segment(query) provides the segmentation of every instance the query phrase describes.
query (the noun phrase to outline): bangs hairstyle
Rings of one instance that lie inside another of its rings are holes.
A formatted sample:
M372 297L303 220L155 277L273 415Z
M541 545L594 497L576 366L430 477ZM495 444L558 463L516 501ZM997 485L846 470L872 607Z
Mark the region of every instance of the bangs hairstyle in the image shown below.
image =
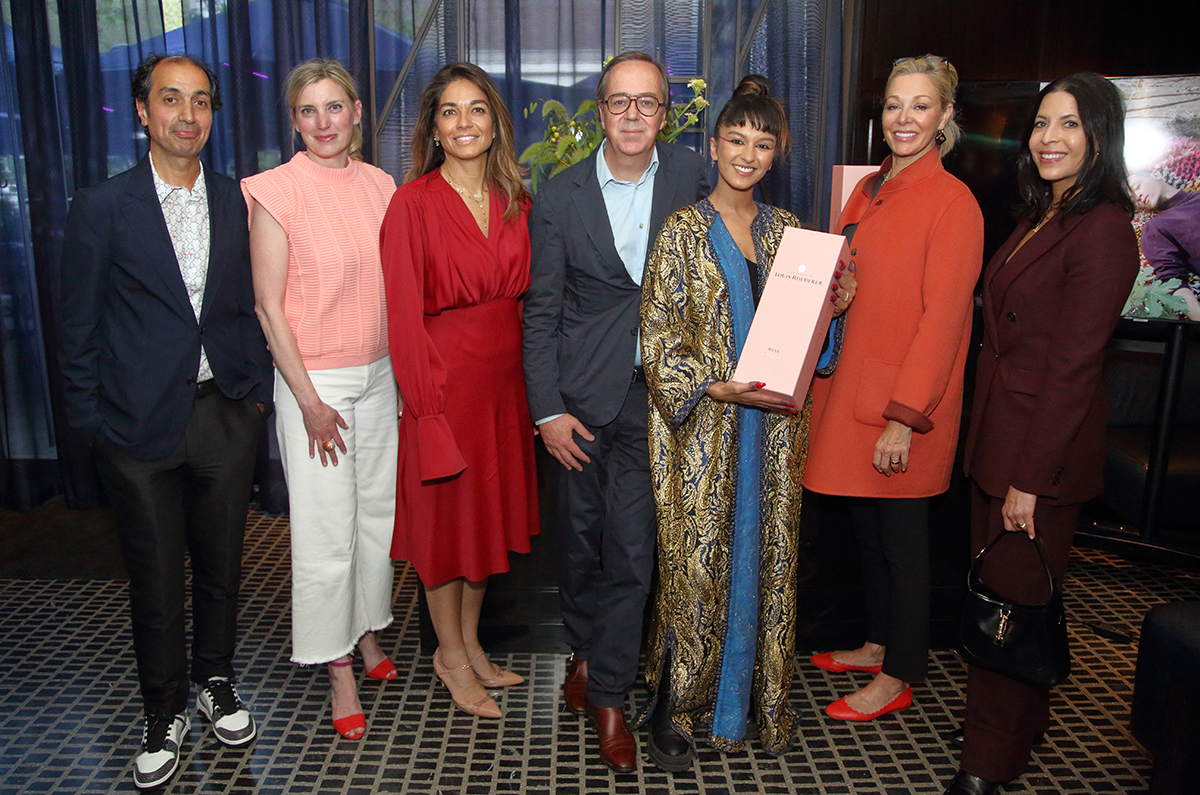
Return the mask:
M179 54L171 55L158 53L150 55L139 64L131 80L131 91L135 104L141 102L143 107L147 106L152 88L152 76L156 65L165 62L187 62L204 72L208 80L210 96L209 100L211 108L214 113L223 107L217 76L204 62L188 54Z
M354 78L341 63L333 59L316 58L301 63L290 72L284 83L284 95L293 123L293 152L295 152L295 142L299 134L294 125L296 111L300 96L307 87L324 79L329 79L339 86L346 94L352 107L358 102L359 98ZM359 123L355 125L351 139L349 158L362 161L362 138L361 117Z
M492 121L495 138L488 152L485 173L486 184L501 194L506 203L503 218L509 222L517 216L520 202L530 197L522 181L523 171L515 156L513 123L510 114L489 75L479 67L466 61L447 65L438 71L420 95L416 123L411 144L412 166L403 178L406 183L426 174L445 163L445 150L433 144L437 123L437 114L442 94L450 84L460 79L468 81L484 94Z
M1065 192L1057 215L1062 218L1087 212L1102 202L1111 201L1130 214L1135 210L1128 188L1128 176L1124 158L1124 104L1120 92L1109 80L1093 72L1075 72L1059 78L1047 85L1039 94L1030 111L1023 133L1022 144L1018 159L1018 182L1024 215L1036 222L1044 216L1053 202L1051 185L1040 177L1029 145L1043 99L1050 93L1066 92L1074 98L1087 145L1084 159L1074 184Z
M890 95L890 87L893 80L901 75L919 74L924 75L932 84L936 92L939 105L942 110L955 104L957 87L959 81L957 71L947 58L931 54L926 54L921 56L899 59L895 61L888 77L884 100ZM939 156L944 157L951 152L962 133L957 121L957 108L955 108L942 131L946 140L938 146Z
M718 134L723 129L736 126L749 126L758 131L772 135L776 138L775 159L785 159L790 155L791 144L786 115L781 103L770 95L769 81L762 75L752 74L744 77L718 115L714 127Z

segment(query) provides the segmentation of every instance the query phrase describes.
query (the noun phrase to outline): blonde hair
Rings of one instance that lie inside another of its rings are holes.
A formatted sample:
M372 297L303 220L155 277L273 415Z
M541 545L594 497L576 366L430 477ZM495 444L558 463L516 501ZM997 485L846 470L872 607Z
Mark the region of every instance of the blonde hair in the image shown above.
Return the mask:
M529 198L522 179L523 173L515 155L514 129L512 119L491 77L479 67L466 61L447 65L438 71L421 93L418 103L417 118L411 145L412 165L403 179L406 183L428 173L445 162L445 151L433 144L438 108L442 94L451 83L461 79L470 82L484 94L493 122L495 138L488 151L485 175L486 183L499 193L506 203L503 219L509 222L517 216L520 202Z
M284 83L284 95L288 105L290 115L294 118L300 96L307 87L324 79L329 79L344 90L352 107L360 101L354 78L340 62L334 59L315 58L299 64L290 72ZM352 133L349 157L361 161L363 136L360 122L356 124ZM293 128L293 142L298 133Z
M935 88L942 110L955 104L958 79L957 71L947 58L935 55L926 54L921 56L899 59L894 62L887 83L889 89L892 82L898 76L914 74L924 75ZM962 134L961 130L955 119L957 108L942 129L945 139L938 147L939 155L944 157L951 151ZM890 94L890 90L885 90L885 97Z

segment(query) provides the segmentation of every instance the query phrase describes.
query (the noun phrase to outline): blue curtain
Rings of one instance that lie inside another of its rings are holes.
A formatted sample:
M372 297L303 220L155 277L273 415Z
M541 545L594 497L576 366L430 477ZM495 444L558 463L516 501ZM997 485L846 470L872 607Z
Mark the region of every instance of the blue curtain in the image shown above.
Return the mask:
M703 0L498 0L442 1L383 124L375 124L375 113L383 111L430 7L430 0L376 0L371 20L368 0L191 0L183 4L185 19L164 20L161 0L126 0L119 6L94 0L13 0L0 8L0 229L4 246L0 272L0 504L24 510L61 493L72 507L90 507L102 499L89 451L61 416L61 378L56 364L55 285L50 282L71 195L77 186L91 185L133 166L148 148L130 97L130 79L139 61L154 52L190 53L215 68L225 101L203 156L207 166L237 179L279 164L294 152L290 119L281 97L283 79L296 63L314 56L338 57L356 75L364 104L365 156L372 161L374 129L379 128L377 164L399 179L407 169L416 97L428 78L445 63L463 57L484 66L496 80L515 120L518 151L542 136L540 113L524 116L529 102L556 98L572 109L592 95L600 67L619 45L648 49L677 77L710 71L710 99L718 110L735 85L735 30L754 40L742 72L764 72L788 107L795 144L788 167L774 169L763 196L816 226L828 201L826 172L838 147L837 89L840 82L840 3L818 0L712 0L712 42L707 61L703 45ZM285 511L287 502L272 429L264 434L259 477L259 501L269 512ZM680 141L703 151L710 129L685 135ZM752 17L767 2L764 22L749 33ZM678 100L691 97L683 85L675 85Z
M64 421L61 403L61 378L56 361L56 286L52 278L70 198L77 186L91 185L133 166L149 147L134 112L129 83L137 64L152 52L189 53L208 63L217 73L226 105L215 117L212 136L203 156L208 167L237 178L274 166L291 154L290 122L279 98L283 78L296 62L319 55L336 56L353 69L364 86L370 85L365 0L338 3L331 0L202 0L184 5L186 19L164 21L162 4L154 0L129 0L115 12L110 5L98 15L95 0L23 0L11 3L11 19L3 19L0 62L0 186L5 199L0 214L5 256L0 264L0 422L0 504L25 510L61 493L73 508L100 505L102 497L87 445ZM285 511L286 499L277 453L272 457L273 433L264 434L259 477L260 499L268 510ZM381 48L393 58L404 53L403 42L389 30ZM353 12L361 19L356 29L349 23Z

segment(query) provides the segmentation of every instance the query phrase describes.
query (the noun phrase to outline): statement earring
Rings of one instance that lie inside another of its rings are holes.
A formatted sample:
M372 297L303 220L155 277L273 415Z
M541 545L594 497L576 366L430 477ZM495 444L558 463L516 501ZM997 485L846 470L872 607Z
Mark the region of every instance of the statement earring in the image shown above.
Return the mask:
M936 133L934 137L934 141L936 145L940 146L945 143L946 139L945 134L943 130L939 129Z
M435 146L436 147L440 147L440 140L434 137L433 142Z

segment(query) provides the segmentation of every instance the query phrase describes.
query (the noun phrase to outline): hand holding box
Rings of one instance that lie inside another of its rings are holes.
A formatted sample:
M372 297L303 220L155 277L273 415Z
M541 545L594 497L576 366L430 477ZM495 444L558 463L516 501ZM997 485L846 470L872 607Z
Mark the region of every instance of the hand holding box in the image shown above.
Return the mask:
M803 404L835 309L830 301L835 270L849 262L849 252L844 236L788 227L784 232L743 349L740 353L733 380L737 382L766 382L763 391L792 397L798 407Z

